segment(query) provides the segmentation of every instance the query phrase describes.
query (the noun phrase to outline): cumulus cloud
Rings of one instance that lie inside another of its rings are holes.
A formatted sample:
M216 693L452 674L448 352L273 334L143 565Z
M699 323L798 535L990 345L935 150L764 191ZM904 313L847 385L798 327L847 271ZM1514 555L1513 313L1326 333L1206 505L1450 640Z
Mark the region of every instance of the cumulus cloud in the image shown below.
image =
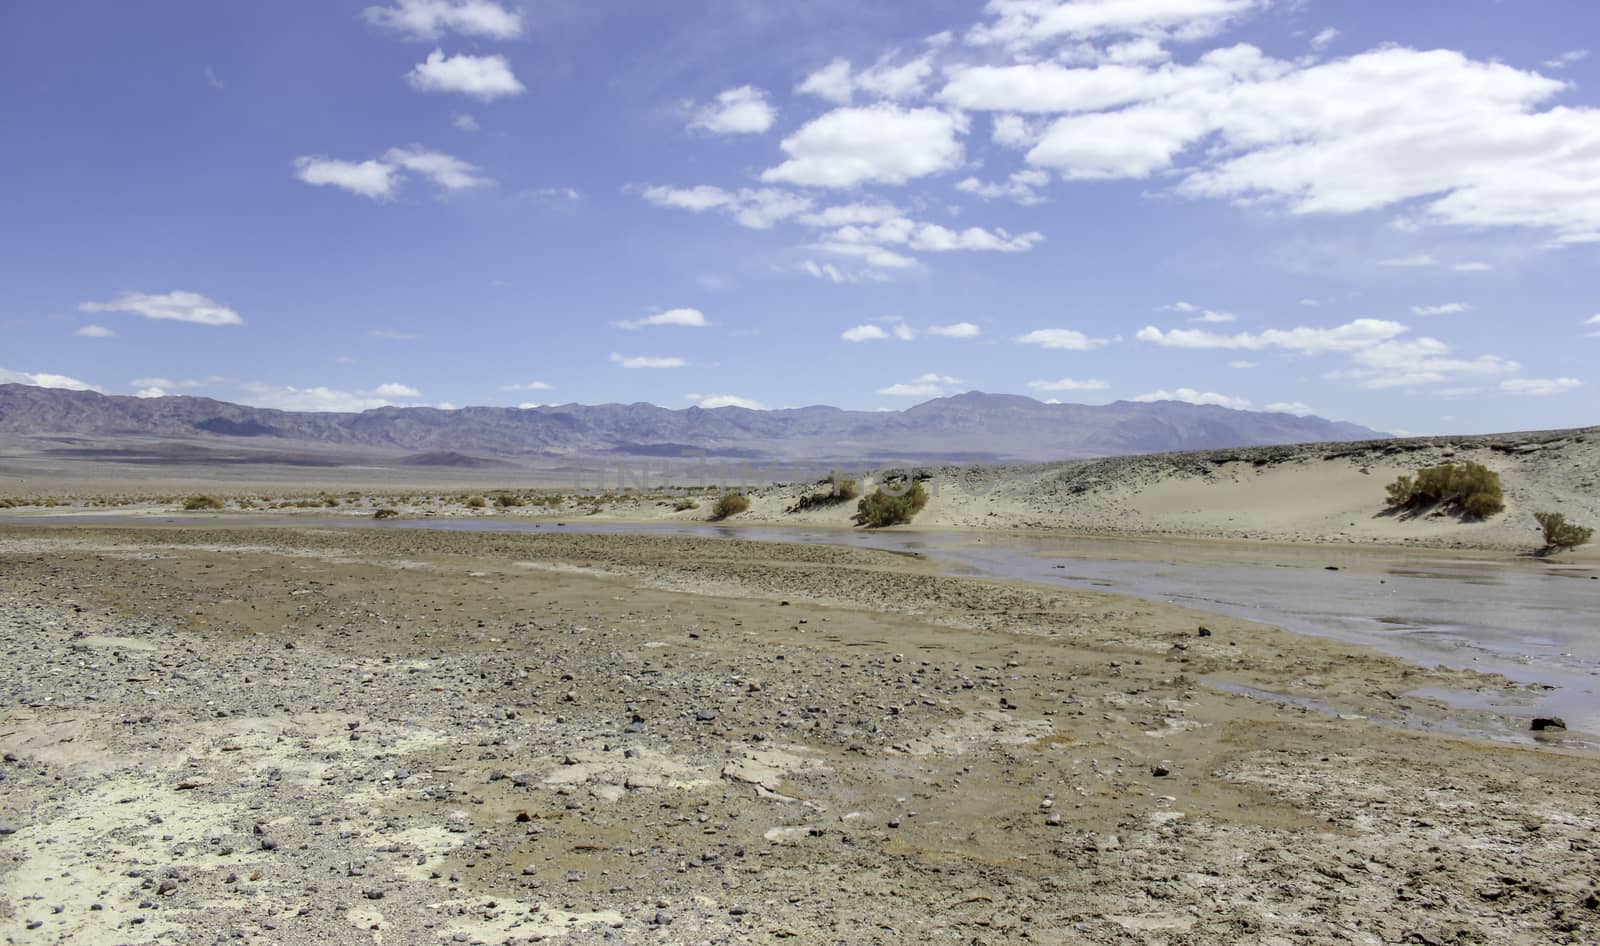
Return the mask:
M519 384L504 385L499 388L503 391L537 391L552 390L552 385L542 381L533 381Z
M925 55L900 63L895 53L890 53L865 70L854 71L849 60L838 58L809 74L795 89L797 93L812 95L839 105L849 104L858 91L880 99L903 100L921 96L926 81L933 73L931 57Z
M1081 380L1070 378L1063 378L1055 380L1037 380L1028 382L1027 386L1031 389L1043 392L1090 391L1106 390L1110 385L1102 380L1091 379L1087 380Z
M1521 368L1517 362L1495 355L1485 355L1469 359L1457 357L1447 343L1433 338L1421 337L1413 339L1384 341L1355 351L1351 355L1352 368L1331 373L1331 377L1353 380L1370 389L1419 386L1516 373Z
M964 154L959 138L966 130L966 121L960 115L933 108L906 109L892 105L837 108L807 123L780 143L789 160L762 173L764 182L828 188L846 188L865 183L898 184L958 167Z
M1569 392L1584 386L1581 380L1568 377L1549 379L1532 379L1520 378L1503 380L1499 386L1501 391L1514 395L1531 396L1550 396Z
M930 326L927 330L929 334L942 337L958 339L968 339L978 337L981 333L980 327L970 322L959 322L948 325L940 325Z
M985 182L976 177L968 177L957 183L956 190L972 194L986 200L1007 199L1024 206L1030 206L1045 202L1046 198L1038 191L1049 183L1049 173L1036 169L1026 169L1012 173L1004 182Z
M18 384L49 388L83 391L101 391L99 387L68 376L57 374L14 371L0 367L0 384Z
M960 379L935 373L927 373L910 382L898 383L879 389L878 394L900 397L941 397L945 395L947 386L962 384Z
M628 369L648 368L657 369L664 369L684 367L688 364L684 359L676 357L640 356L625 356L614 352L609 355L609 361Z
M1341 35L1341 31L1336 28L1329 27L1320 31L1312 38L1311 43L1312 48L1320 51L1324 49L1334 41Z
M1235 360L1229 362L1229 366L1236 369L1249 369L1258 367L1258 363L1247 360Z
M1024 48L1068 39L1092 40L1110 36L1138 35L1171 37L1190 41L1213 35L1231 23L1269 4L1271 0L989 0L985 10L992 18L969 31L967 39L974 44Z
M1472 311L1474 307L1464 303L1446 303L1437 305L1424 305L1411 307L1411 312L1418 317L1424 317L1444 315L1461 314Z
M410 38L426 40L437 39L447 31L469 36L504 40L521 36L523 28L521 14L490 0L396 0L392 6L369 6L363 12L364 18L375 25L405 34Z
M395 405L391 398L399 395L385 395L376 390L367 392L339 390L323 386L306 387L278 386L260 382L248 382L240 386L242 402L260 407L289 411L328 412L358 412ZM385 385L381 387L412 391L405 397L415 396L414 390L402 385Z
M917 222L903 217L897 217L871 225L852 225L838 228L827 236L827 242L877 247L900 246L923 252L977 251L982 252L1026 252L1043 239L1043 235L1035 231L1014 235L1003 229L988 230L978 226L956 230L937 224Z
M810 209L813 205L812 199L804 195L775 188L745 188L729 190L710 185L699 185L683 188L658 185L645 188L642 193L645 200L655 205L698 213L712 211L726 214L742 226L754 229L769 229L776 223L789 219Z
M856 225L871 225L880 224L903 216L902 212L892 204L872 202L858 202L831 206L799 216L798 221L806 225L823 228L832 228Z
M412 386L396 382L380 384L372 393L378 397L407 399L421 397L421 392Z
M501 97L521 94L526 89L515 76L506 58L501 55L476 56L465 53L447 57L441 49L435 49L424 62L413 67L406 77L411 86L418 91L460 93L488 101Z
M871 324L863 324L848 329L841 333L840 339L849 342L861 342L875 340L884 340L890 337L889 333L879 325Z
M1020 344L1037 346L1048 349L1086 351L1107 344L1107 338L1093 338L1079 331L1066 329L1042 329L1032 331L1015 339Z
M1210 324L1224 324L1234 322L1238 317L1230 313L1218 311L1184 301L1179 301L1169 306L1163 307L1169 310L1191 315L1189 321Z
M630 330L653 326L705 327L710 324L699 310L691 308L677 308L650 315L636 320L613 322L614 326Z
M126 293L109 302L87 302L80 304L79 310L88 313L102 313L115 312L132 314L155 320L169 320L213 326L235 326L244 324L243 318L235 311L199 293L180 290L162 294Z
M1174 390L1159 390L1136 396L1133 400L1139 402L1177 401L1197 405L1218 406L1238 410L1247 410L1251 404L1250 400L1214 392L1204 392L1187 387Z
M1258 350L1276 348L1307 354L1334 351L1351 351L1393 338L1407 331L1406 326L1397 322L1369 319L1359 319L1349 323L1331 328L1299 327L1287 330L1270 329L1258 334L1244 333L1225 335L1201 329L1187 329L1163 330L1150 325L1136 333L1136 338L1166 347L1212 349Z
M1587 49L1570 50L1546 61L1543 64L1548 68L1557 70L1566 68L1586 59L1591 52Z
M1279 402L1267 404L1264 409L1268 412L1289 414L1297 416L1307 416L1313 414L1314 410L1310 406L1298 401L1292 402Z
M767 132L776 121L776 111L768 101L766 91L748 85L719 92L715 101L699 109L688 126L717 134L757 134Z
M756 400L734 395L720 394L722 395L691 395L692 399L698 400L696 406L706 409L713 409L729 407L736 407L751 410L767 410L768 406Z
M423 177L445 191L463 190L493 183L479 174L476 166L447 154L412 145L388 150L382 158L353 162L316 155L299 156L294 163L297 178L305 183L317 186L332 186L376 200L391 199L409 174Z
M82 337L97 338L101 338L116 337L116 331L110 328L96 324L90 324L79 327L74 331L74 335Z

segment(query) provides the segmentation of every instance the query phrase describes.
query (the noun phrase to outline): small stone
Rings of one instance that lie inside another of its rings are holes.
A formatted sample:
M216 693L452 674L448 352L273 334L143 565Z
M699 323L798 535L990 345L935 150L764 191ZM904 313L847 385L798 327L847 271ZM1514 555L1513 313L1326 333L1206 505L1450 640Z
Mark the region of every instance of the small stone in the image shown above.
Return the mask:
M703 709L696 712L696 721L705 722L714 721L717 717L716 711L707 709Z
M168 895L176 891L178 887L177 881L171 879L167 879L161 881L157 888L157 895Z
M379 888L367 888L363 890L363 895L366 899L373 900L378 900L384 898L384 891Z
M1211 637L1213 633L1211 629L1205 626L1200 626L1197 631L1197 636L1203 638Z
M0 836L8 836L17 833L17 829L12 823L0 821Z
M1159 778L1166 777L1171 774L1170 763L1164 761L1151 767L1151 776Z
M1548 718L1533 718L1531 725L1531 731L1564 730L1568 729L1564 719L1554 717Z
M663 910L658 910L655 914L653 920L653 924L659 926L668 926L673 922L673 918L671 914Z

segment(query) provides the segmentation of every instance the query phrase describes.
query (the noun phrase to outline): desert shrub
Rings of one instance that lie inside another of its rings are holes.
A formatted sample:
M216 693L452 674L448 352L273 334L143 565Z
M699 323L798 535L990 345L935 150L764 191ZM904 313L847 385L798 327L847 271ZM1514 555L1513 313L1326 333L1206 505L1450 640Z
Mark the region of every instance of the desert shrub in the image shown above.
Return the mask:
M921 482L914 482L909 488L889 490L881 487L860 500L853 520L858 525L875 528L910 522L927 504L928 496Z
M1542 529L1547 550L1554 551L1571 548L1588 543L1593 536L1593 529L1567 522L1564 514L1551 512L1536 512L1534 517Z
M477 509L485 508L487 505L487 500L481 496L473 496L465 499L465 505L470 508Z
M397 518L400 514L398 510L386 507L376 510L374 514L374 518L379 520Z
M183 509L189 511L220 510L225 508L225 502L217 497L205 495L198 495L187 498L183 504Z
M1448 464L1420 469L1415 477L1401 476L1387 487L1389 507L1411 510L1437 507L1473 518L1484 518L1504 510L1504 499L1499 475L1481 464L1468 462L1461 464Z
M700 505L697 501L688 498L679 500L673 504L673 510L679 512L698 509Z
M857 498L860 493L858 480L841 477L837 472L833 472L826 478L818 482L818 486L825 488L814 491L805 495L787 511L793 513L840 504Z
M525 501L519 496L514 494L500 494L495 498L496 505L502 508L507 508L520 507L525 505Z
M730 491L723 494L717 501L712 510L711 519L716 520L722 520L749 510L750 503L747 497L734 491Z

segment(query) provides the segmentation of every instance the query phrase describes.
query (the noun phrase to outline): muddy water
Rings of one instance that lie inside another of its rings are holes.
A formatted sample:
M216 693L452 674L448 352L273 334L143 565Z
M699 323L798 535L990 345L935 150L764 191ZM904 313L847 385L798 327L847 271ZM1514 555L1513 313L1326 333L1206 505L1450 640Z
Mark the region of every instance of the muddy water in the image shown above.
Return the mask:
M1004 536L908 531L876 532L704 524L544 524L486 520L447 519L377 523L371 526L473 531L534 531L656 534L848 545L921 554L948 562L961 573L1095 590L1175 603L1310 634L1354 642L1420 664L1482 670L1548 691L1516 694L1500 704L1479 694L1426 693L1417 695L1520 715L1551 715L1563 717L1572 728L1600 735L1600 583L1592 569L1555 568L1536 562L1467 561L1393 550L1272 549L1277 560L1265 565L1260 548L1237 550L1248 562L1233 562L1215 546L1163 541ZM1149 561L1153 555L1186 561Z

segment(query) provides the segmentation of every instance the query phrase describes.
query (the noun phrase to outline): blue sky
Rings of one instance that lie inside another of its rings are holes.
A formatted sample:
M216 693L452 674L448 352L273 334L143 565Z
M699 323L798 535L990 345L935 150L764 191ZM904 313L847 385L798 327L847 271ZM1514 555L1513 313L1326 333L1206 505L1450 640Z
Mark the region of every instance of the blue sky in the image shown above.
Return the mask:
M914 4L423 1L134 4L57 0L4 4L0 168L1 380L92 387L110 394L196 394L283 408L596 402L886 408L973 388L1084 402L1160 397L1319 414L1409 433L1592 425L1600 331L1600 61L1583 44L1600 33L1600 8L1584 0L1415 4L1353 0L942 0Z

